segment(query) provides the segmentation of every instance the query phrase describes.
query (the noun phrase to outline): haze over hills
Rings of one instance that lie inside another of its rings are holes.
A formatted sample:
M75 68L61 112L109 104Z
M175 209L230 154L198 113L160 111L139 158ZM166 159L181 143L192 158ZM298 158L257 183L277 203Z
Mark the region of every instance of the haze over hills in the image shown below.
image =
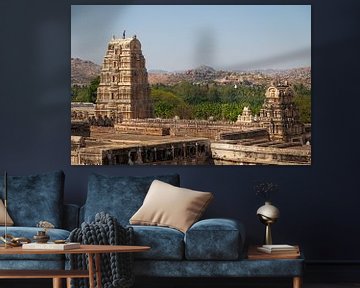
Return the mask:
M204 84L215 83L221 85L229 84L244 85L269 85L272 80L279 78L282 80L287 80L292 84L302 84L307 87L311 87L311 67L296 68L281 70L273 69L245 71L232 71L216 70L212 67L203 65L194 69L184 71L172 72L161 70L149 70L148 72L149 84L161 84L170 85L185 81L196 84ZM87 86L93 79L100 75L101 66L90 61L77 58L71 58L71 85Z
M286 80L293 84L302 84L307 87L311 87L311 67L296 68L280 70L275 69L240 71L233 71L215 70L214 68L207 66L200 66L200 67L182 72L165 72L161 71L161 73L149 71L149 84L166 84L171 85L183 81L190 82L196 84L205 84L209 83L226 84L253 85L269 85L271 81L278 78L282 80Z

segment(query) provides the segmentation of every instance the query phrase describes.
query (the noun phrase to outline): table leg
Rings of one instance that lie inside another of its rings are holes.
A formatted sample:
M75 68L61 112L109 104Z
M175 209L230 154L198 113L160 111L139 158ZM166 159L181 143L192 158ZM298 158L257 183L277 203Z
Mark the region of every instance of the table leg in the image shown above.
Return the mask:
M66 286L67 288L71 288L71 278L66 278Z
M60 278L53 278L53 288L62 288L62 279Z
M101 269L101 256L98 252L95 256L95 262L96 276L97 284L97 288L102 288Z
M95 288L94 277L94 263L93 258L94 254L92 253L88 253L88 262L89 278L89 288Z
M295 276L297 277L293 277L293 288L301 288L302 284L301 286L302 282L302 278L299 276Z

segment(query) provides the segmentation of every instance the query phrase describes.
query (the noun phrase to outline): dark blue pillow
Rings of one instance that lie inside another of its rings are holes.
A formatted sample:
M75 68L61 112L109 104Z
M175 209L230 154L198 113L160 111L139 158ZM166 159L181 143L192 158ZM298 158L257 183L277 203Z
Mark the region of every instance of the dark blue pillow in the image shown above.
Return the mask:
M180 178L178 174L140 177L128 176L107 176L96 174L89 175L87 198L84 207L84 219L87 223L93 221L95 214L100 212L104 212L108 213L116 218L120 224L125 226L129 224L129 220L136 211L140 208L152 182L156 179L176 186L180 186Z
M36 227L37 223L44 220L53 224L58 228L62 227L63 205L64 183L64 173L60 171L46 173L28 176L8 176L7 184L8 190L8 213L13 220L16 226ZM0 194L4 199L4 193L3 189L4 177L0 176Z

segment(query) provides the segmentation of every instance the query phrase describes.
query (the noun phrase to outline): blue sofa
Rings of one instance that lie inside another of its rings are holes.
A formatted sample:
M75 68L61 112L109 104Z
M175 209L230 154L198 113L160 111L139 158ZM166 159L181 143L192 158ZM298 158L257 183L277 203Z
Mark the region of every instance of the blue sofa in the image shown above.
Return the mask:
M143 253L135 253L134 271L136 276L155 277L297 277L302 275L303 265L303 259L277 260L246 260L245 229L239 221L232 219L201 219L195 223L184 233L172 228L153 226L145 226L133 225L135 244L151 246L151 250ZM157 179L175 186L180 186L180 175L167 175L143 177L131 177L107 176L96 174L89 175L87 196L85 204L79 209L77 205L63 205L64 176L63 172L58 171L39 175L24 177L9 177L8 184L8 212L16 224L7 231L17 237L25 237L32 238L39 229L35 225L40 221L45 220L55 224L56 228L48 231L52 240L67 238L71 230L79 226L83 221L92 222L96 214L100 212L105 212L115 217L121 225L128 226L130 218L140 207L153 180ZM62 269L66 266L64 257L55 255L0 255L0 269ZM0 226L0 233L4 234L4 228ZM4 195L1 186L0 195Z
M217 219L202 219L192 225L185 234L175 229L164 227L131 225L134 230L135 245L146 245L151 247L150 251L142 253L135 253L135 275L139 276L162 277L297 277L302 275L303 265L303 259L271 260L246 260L245 235L245 229L239 221L232 219ZM92 222L96 213L103 211L112 215L117 218L118 222L124 226L129 226L129 219L140 207L153 180L157 179L175 186L180 186L180 175L168 175L144 177L131 177L107 176L96 174L89 175L87 198L80 211L80 221Z
M64 173L61 171L55 171L46 173L28 176L9 176L7 181L8 185L8 212L15 225L7 227L7 233L15 237L25 237L31 240L41 228L36 227L39 222L44 220L51 223L56 227L47 231L51 240L67 239L71 230L77 226L79 221L78 214L79 209L77 205L67 204L63 204L64 184ZM0 269L64 269L65 257L62 255L0 255ZM5 227L0 225L0 234L2 237L5 233ZM2 200L4 197L3 185L0 185L0 193ZM4 183L3 176L0 176L0 183Z

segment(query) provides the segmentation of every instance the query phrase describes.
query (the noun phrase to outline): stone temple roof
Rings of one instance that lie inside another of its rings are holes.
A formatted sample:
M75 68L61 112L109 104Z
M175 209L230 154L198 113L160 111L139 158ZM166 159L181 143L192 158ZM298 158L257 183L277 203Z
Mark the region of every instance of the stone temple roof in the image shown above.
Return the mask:
M141 42L135 37L137 36L132 36L134 37L124 38L115 38L113 37L109 42L109 44L124 44L129 43L133 41L136 41Z
M124 48L135 47L138 49L141 49L141 44L139 40L137 39L135 35L133 37L125 38L115 38L115 36L109 41L109 45L111 45L119 47L119 46Z

